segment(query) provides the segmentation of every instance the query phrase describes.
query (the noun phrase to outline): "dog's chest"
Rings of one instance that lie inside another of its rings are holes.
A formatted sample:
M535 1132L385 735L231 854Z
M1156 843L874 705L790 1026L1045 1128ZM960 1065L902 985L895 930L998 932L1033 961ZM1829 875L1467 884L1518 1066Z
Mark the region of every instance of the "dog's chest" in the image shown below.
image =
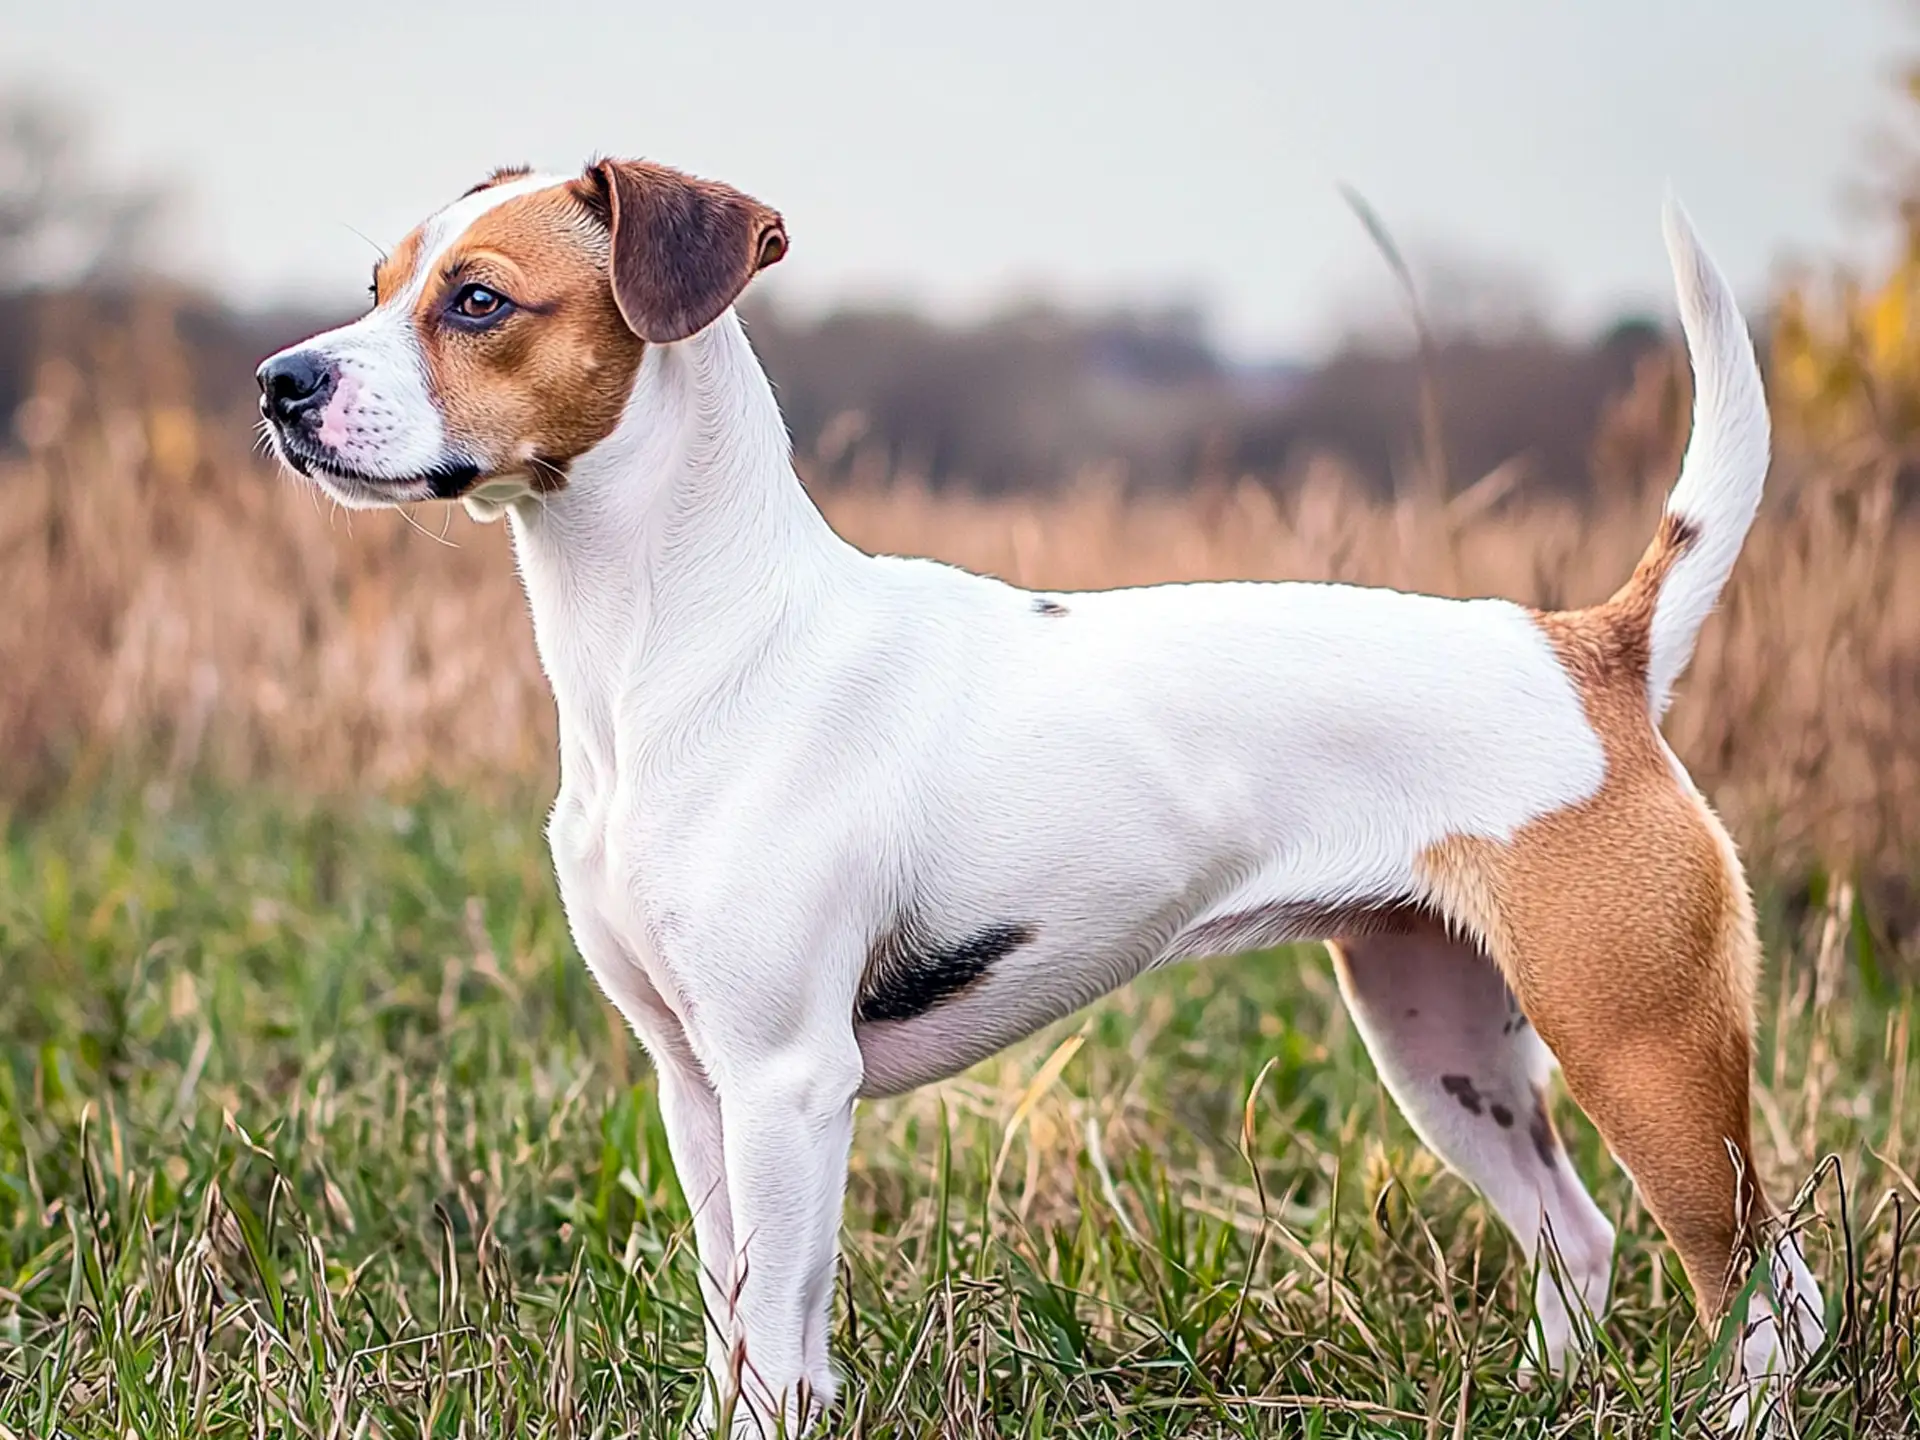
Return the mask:
M674 987L664 968L644 917L644 898L637 890L628 860L611 823L612 808L605 796L578 787L562 789L547 830L560 895L579 950L603 989L638 1027L642 1022L635 1011L658 1011L662 1002L673 1011Z

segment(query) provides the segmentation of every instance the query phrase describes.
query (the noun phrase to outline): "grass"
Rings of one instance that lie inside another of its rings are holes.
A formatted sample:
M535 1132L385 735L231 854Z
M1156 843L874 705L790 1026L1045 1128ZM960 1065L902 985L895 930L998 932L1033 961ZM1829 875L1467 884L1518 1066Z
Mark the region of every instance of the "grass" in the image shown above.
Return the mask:
M408 805L298 805L211 791L172 801L149 795L69 805L7 830L0 875L0 1433L15 1438L673 1435L696 1403L701 1329L687 1212L668 1160L648 1067L575 958L548 878L537 802L487 807L445 794ZM960 1080L860 1111L835 1349L849 1382L834 1432L873 1436L1688 1435L1705 1425L1722 1338L1695 1328L1676 1264L1589 1128L1561 1104L1570 1150L1623 1232L1605 1351L1564 1384L1526 1387L1515 1376L1529 1276L1483 1205L1420 1148L1382 1093L1315 948L1160 973ZM1762 895L1769 942L1756 1114L1774 1193L1787 1196L1831 1154L1803 1216L1837 1336L1794 1402L1800 1434L1912 1434L1920 1392L1912 1130L1920 1110L1915 994L1840 886Z

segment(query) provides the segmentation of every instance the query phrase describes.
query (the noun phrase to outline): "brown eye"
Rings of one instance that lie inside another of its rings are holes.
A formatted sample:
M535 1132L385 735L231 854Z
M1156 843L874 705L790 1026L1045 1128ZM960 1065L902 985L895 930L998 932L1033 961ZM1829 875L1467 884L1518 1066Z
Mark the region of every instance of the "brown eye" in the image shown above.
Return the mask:
M487 323L502 317L511 309L511 302L503 295L483 285L469 284L462 287L455 296L449 308L451 314L462 321L470 323Z

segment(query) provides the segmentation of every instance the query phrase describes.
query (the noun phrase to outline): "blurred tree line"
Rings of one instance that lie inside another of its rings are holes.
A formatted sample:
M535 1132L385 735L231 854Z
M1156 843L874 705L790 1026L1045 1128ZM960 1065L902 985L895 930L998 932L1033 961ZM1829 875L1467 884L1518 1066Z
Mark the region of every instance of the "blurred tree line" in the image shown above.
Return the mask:
M1160 488L1253 476L1280 484L1315 458L1332 456L1382 494L1422 483L1421 363L1413 351L1354 341L1318 366L1233 365L1208 342L1201 316L1177 306L1091 314L1034 306L958 326L899 311L847 310L805 320L753 296L746 307L755 342L775 380L803 468L816 483L882 483L898 478L998 492L1072 483L1089 476L1131 487ZM251 373L260 356L343 315L237 312L216 297L158 276L147 262L166 197L101 182L77 117L41 97L0 98L0 443L18 443L18 414L51 356L81 375L131 375L165 401L244 424L252 415ZM1531 486L1577 493L1596 483L1642 483L1638 468L1668 463L1663 445L1623 453L1609 439L1620 403L1673 410L1671 348L1654 323L1632 319L1585 343L1558 339L1538 327L1449 327L1433 338L1426 360L1451 478L1462 486L1498 469Z

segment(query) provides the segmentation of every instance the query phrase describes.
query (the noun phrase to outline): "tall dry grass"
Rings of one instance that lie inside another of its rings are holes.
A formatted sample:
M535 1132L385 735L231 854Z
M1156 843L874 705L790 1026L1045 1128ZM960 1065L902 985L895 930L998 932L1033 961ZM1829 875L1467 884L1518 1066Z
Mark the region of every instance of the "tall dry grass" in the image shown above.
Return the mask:
M283 478L251 449L245 423L201 415L169 388L165 317L151 314L124 334L73 344L48 358L19 424L27 453L0 466L0 678L0 796L29 801L117 769L176 778L199 772L325 791L544 775L553 749L552 718L503 533L447 511L352 516ZM1564 606L1600 599L1625 577L1647 540L1676 457L1681 407L1674 366L1658 366L1616 410L1597 462L1614 475L1587 506L1531 495L1518 471L1498 472L1452 497L1413 484L1392 504L1373 501L1333 463L1313 463L1282 488L1245 481L1181 496L1133 496L1093 485L993 504L901 480L820 497L832 522L866 548L928 554L1036 586L1069 588L1227 577L1344 580ZM1871 455L1784 462L1719 616L1708 628L1668 728L1676 746L1751 852L1789 863L1816 858L1894 872L1920 851L1920 526L1895 514L1890 468Z

